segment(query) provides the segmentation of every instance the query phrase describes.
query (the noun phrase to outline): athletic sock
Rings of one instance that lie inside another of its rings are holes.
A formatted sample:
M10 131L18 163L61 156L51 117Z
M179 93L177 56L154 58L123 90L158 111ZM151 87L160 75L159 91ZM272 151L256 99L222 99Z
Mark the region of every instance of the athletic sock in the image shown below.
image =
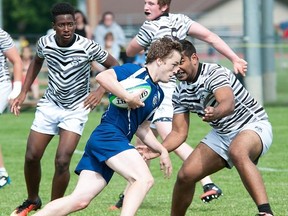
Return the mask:
M269 203L265 203L265 204L258 205L257 208L258 206L258 211L261 212L263 212L268 213L273 215L273 212L272 211Z

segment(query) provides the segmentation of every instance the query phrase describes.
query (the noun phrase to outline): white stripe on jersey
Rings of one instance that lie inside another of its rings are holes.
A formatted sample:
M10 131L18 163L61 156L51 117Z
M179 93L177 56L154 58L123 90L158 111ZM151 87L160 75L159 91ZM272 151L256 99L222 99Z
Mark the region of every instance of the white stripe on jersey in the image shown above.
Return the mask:
M246 123L262 120L269 119L264 109L250 94L238 80L231 70L216 64L200 63L198 71L199 75L197 79L194 83L182 82L179 83L173 95L174 114L190 112L195 113L201 118L204 114L205 104L212 104L212 107L216 102L213 92L218 88L225 86L229 86L233 89L235 101L235 110L232 114L221 119L210 122L208 123L218 132L222 134L228 134L233 131L242 128Z
M44 97L55 103L56 105L66 109L75 109L78 104L85 100L90 90L90 80L91 62L95 60L100 63L102 63L107 59L108 53L104 50L98 44L93 41L78 35L77 35L74 43L68 47L60 47L56 44L55 37L55 33L53 34L47 35L40 38L37 44L37 55L41 58L45 58L47 62L48 72L48 87L45 93Z
M11 48L15 45L11 37L7 32L0 28L0 82L6 80L10 80L10 76L7 61L7 59L4 54L4 51Z

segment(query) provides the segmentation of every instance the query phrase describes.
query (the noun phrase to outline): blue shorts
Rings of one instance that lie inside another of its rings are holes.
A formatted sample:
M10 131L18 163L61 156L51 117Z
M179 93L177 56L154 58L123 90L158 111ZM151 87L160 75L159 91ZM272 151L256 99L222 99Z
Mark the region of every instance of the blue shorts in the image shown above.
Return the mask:
M105 161L114 156L124 151L129 149L133 149L134 147L127 138L121 131L121 130L113 125L109 124L104 124L102 123L93 131L85 147L85 151L74 172L79 175L82 170L89 170L94 171L101 174L108 184L114 173L114 171L110 167L106 165Z

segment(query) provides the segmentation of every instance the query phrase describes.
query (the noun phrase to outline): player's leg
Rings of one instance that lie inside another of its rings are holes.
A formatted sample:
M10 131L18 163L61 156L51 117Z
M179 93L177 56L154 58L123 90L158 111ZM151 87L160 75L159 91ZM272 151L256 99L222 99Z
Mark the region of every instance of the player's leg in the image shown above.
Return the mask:
M55 172L53 178L52 186L51 199L52 200L62 197L64 194L68 185L70 178L70 173L69 169L71 158L79 141L81 137L79 134L69 131L60 128L59 133L60 138L59 140L59 144L56 152L55 163Z
M129 149L118 154L112 157L108 160L106 162L107 165L126 179L130 184L130 185L126 192L125 197L121 211L121 216L134 216L145 197L148 192L152 186L154 182L154 180L147 165L138 152L134 149Z
M54 200L49 203L42 209L35 214L35 216L64 216L76 211L78 211L87 207L93 198L99 194L107 184L104 178L98 173L92 171L86 170L82 170L79 176L78 182L74 190L70 195Z
M258 124L251 131L249 128L239 133L232 142L229 148L229 154L233 163L236 168L245 187L254 201L258 208L260 212L264 212L268 213L273 214L271 209L269 203L264 183L260 173L255 164L262 153L266 152L270 146L272 142L272 131L270 125Z
M31 129L28 139L27 144L25 158L24 167L24 171L27 190L28 194L28 198L20 205L15 209L11 215L27 215L30 211L39 209L42 205L41 200L39 196L39 190L41 178L41 165L40 161L48 144L53 137L53 135L49 135L37 132Z
M83 132L86 123L88 119L89 110L82 107L78 107L77 109L72 111L70 110L64 110L62 109L57 111L62 115L59 116L60 122L58 125L59 129L59 142L58 147L56 152L55 163L55 171L53 179L52 187L51 200L58 198L63 196L68 185L70 178L70 173L69 169L71 158L77 146Z
M119 194L119 198L117 202L113 205L109 207L109 210L117 210L121 208L122 207L126 192L128 189L130 185L130 184L128 181L127 184L123 192ZM145 145L136 135L136 138L135 147L143 145ZM148 167L150 166L150 160L146 160L148 161L145 161ZM154 133L154 129L153 131L154 135L156 136L156 134L155 133L158 133L156 132Z
M9 182L11 181L7 171L6 170L5 165L4 167L4 162L2 153L1 144L0 147L0 189L6 185L11 183Z
M202 143L200 143L189 156L184 162L180 170L179 170L176 182L174 186L173 193L171 212L171 216L180 216L184 215L187 209L191 203L194 195L196 183L204 177L208 175L216 172L221 169L225 167L225 161L216 153L212 149L206 145ZM213 161L213 163L210 162Z
M214 184L210 176L207 176L200 180L201 185L202 183L204 193L200 196L201 200L206 203L218 198L218 197L222 195L222 191L218 186ZM166 138L172 129L172 122L168 120L166 121L161 121L160 119L154 123L157 131L163 141ZM180 145L177 149L174 150L174 152L181 160L185 161L192 152L193 148L185 142L184 143ZM169 118L164 118L167 119Z

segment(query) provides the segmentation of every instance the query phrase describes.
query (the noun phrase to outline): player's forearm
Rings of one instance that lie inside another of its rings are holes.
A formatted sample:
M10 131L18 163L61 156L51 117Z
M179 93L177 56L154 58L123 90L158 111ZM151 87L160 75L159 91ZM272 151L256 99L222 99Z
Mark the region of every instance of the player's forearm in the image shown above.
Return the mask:
M178 133L171 131L170 133L165 139L162 144L167 150L169 152L173 151L179 147L182 143L184 143L187 138L187 134L179 133Z

